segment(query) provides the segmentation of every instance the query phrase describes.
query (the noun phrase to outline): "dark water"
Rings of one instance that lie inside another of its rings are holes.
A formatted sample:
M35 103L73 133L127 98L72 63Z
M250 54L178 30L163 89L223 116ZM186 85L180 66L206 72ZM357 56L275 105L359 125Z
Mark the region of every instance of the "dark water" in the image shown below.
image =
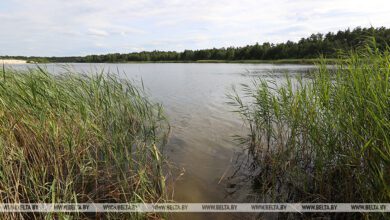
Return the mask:
M165 148L165 152L169 159L177 168L172 176L175 177L175 186L172 192L174 200L180 202L245 202L248 191L243 190L229 196L230 189L225 186L229 185L227 178L234 170L235 152L242 150L233 140L232 136L236 134L245 134L245 128L237 115L231 112L232 108L226 104L227 100L226 95L234 84L238 88L240 83L250 83L254 77L268 78L273 76L276 81L282 83L286 73L292 75L304 72L314 67L307 65L283 65L261 64L159 64L71 64L71 68L77 71L89 72L102 69L117 73L124 77L140 82L141 78L148 94L155 100L162 103L168 116L172 129L168 145ZM226 215L183 214L185 215L177 215L178 219L183 217L200 218L208 217L226 219ZM50 71L58 72L63 70L61 65L48 64L46 68ZM235 219L239 216L228 216Z

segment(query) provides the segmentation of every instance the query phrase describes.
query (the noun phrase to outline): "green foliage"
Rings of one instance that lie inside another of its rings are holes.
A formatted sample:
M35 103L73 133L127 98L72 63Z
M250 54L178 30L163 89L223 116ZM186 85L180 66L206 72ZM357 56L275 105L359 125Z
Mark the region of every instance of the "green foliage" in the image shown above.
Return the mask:
M306 59L317 58L320 54L327 58L337 58L339 50L346 51L358 48L363 45L368 39L374 38L377 43L379 49L383 51L390 42L390 30L384 27L376 28L362 28L358 27L352 30L349 29L335 33L319 34L313 34L307 38L303 38L297 42L287 41L286 43L274 44L266 42L262 44L249 45L242 47L238 47L218 48L198 50L185 50L184 52L164 51L150 51L136 52L125 54L118 53L102 55L91 55L84 57L50 57L44 58L51 62L89 62L93 63L110 62L130 62L145 61L149 62L164 61L176 61L185 62L201 60L268 60L291 59ZM39 60L39 57L28 57L30 58L17 57L20 59Z
M141 61L186 61L209 60L267 60L290 59L304 59L316 58L320 55L329 58L336 58L338 55L338 51L346 51L358 48L363 45L368 40L373 38L377 41L379 50L383 50L386 46L390 44L390 30L383 27L379 28L362 28L358 27L351 31L349 29L335 33L329 33L325 35L319 34L313 34L307 38L303 38L297 42L288 41L285 43L275 44L267 43L251 45L240 47L217 48L200 50L186 50L180 53L171 51L167 52L162 51L142 52L138 53L122 54L93 55L85 57L82 61L89 62L118 62Z
M161 171L162 162L157 146L161 147L164 143L168 129L161 106L150 102L144 95L142 91L127 81L121 80L112 75L97 74L85 75L70 72L62 75L52 75L42 69L33 69L26 72L11 70L2 70L0 82L0 202L5 203L50 203L117 202L154 202L165 199L164 178ZM8 213L9 215L4 214L1 218L44 218L45 214ZM111 213L105 217L144 217L139 214L127 214ZM66 218L59 213L56 218ZM74 216L84 215L75 213Z
M304 78L291 79L287 76L287 84L276 86L273 81L255 80L254 88L244 85L245 100L236 93L231 95L232 102L251 130L248 137L242 138L241 143L248 147L247 152L251 162L250 166L255 182L254 188L263 200L282 202L390 202L390 55L388 49L383 52L378 48L367 47L363 52L354 52L343 58L335 68L330 68L322 63L315 72Z

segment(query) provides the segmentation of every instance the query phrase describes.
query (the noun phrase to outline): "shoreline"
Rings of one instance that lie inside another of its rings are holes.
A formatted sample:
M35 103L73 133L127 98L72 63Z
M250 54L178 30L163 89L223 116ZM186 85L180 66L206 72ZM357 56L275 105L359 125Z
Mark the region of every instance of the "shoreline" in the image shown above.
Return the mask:
M172 61L138 61L116 62L36 62L39 63L93 63L112 64L116 63L121 64L153 63L193 63L197 64L206 63L211 63L230 64L228 63L237 64L301 64L305 64L312 65L324 62L327 64L334 64L338 62L337 59L282 59L278 60L205 60L183 61L176 61L178 60ZM27 60L26 63L30 63Z
M0 63L1 65L4 64L25 64L28 62L25 60L9 59L0 59Z

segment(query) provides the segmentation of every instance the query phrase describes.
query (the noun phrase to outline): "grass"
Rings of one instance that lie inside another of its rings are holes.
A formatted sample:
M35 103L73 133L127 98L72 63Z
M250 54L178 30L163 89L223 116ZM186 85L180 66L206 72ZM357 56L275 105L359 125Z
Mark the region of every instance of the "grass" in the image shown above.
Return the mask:
M69 72L59 75L53 75L41 68L19 71L4 68L0 72L0 202L5 203L76 203L93 202L97 203L118 202L151 202L164 201L166 197L163 174L161 168L164 162L159 151L164 144L169 127L160 105L152 103L144 94L142 88L138 88L128 81L118 79L113 75L100 73L87 75ZM99 217L95 215L89 216L79 213L72 214L50 213L10 213L2 215L2 219L26 218L31 219L53 218L58 219L70 219L74 217ZM100 217L109 218L143 218L157 216L153 214L130 214L111 213Z
M147 61L123 61L113 62L116 63L239 63L260 64L313 64L317 63L322 59L312 58L314 59L310 59L304 58L306 59L288 59L266 60L197 60L189 61L179 60L175 60ZM32 60L27 60L27 63L50 63L49 60L41 59L36 59ZM330 58L326 58L321 60L324 61L324 59L327 64L334 64L340 61L337 59ZM105 62L108 63L113 63L111 62Z
M321 61L325 62L328 64L334 64L340 61L337 59L333 59L329 58L325 59L319 59L316 58L312 59L287 59L267 60L199 60L194 62L201 63L240 63L259 64L315 64Z
M274 81L254 80L254 86L243 85L244 96L237 92L230 94L231 103L236 109L250 129L248 136L240 138L240 142L245 146L249 162L246 167L250 169L254 188L259 200L279 202L366 202L390 202L390 50L381 53L374 47L366 47L340 58L339 64L334 68L327 68L324 62L320 62L317 70L307 77L294 79L288 77L285 84L277 86ZM363 213L363 217L384 217Z

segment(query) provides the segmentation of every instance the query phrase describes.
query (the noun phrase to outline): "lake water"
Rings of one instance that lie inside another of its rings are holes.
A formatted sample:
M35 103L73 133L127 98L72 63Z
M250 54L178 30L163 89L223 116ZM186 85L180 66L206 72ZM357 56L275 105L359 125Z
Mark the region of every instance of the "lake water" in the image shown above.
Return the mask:
M228 195L228 176L233 172L236 155L242 149L233 140L232 136L238 134L245 134L246 129L237 114L231 112L232 108L226 104L227 100L226 94L230 92L233 85L239 88L240 83L250 83L253 78L258 77L265 78L274 77L278 82L282 82L286 73L293 75L305 72L314 67L309 65L283 65L261 64L207 64L185 63L161 63L135 64L66 64L77 71L89 72L102 69L120 74L120 76L139 82L142 80L147 92L152 99L163 104L171 125L172 129L168 144L165 148L165 153L171 163L178 167L170 178L175 177L175 186L172 192L174 200L180 202L246 202L248 191L239 191L232 195ZM49 71L56 72L63 71L63 65L55 64L49 64L45 66ZM226 219L225 215L210 214L206 217ZM204 218L204 214L191 214L192 218ZM24 68L25 66L15 66L15 68ZM179 175L182 171L183 175Z

